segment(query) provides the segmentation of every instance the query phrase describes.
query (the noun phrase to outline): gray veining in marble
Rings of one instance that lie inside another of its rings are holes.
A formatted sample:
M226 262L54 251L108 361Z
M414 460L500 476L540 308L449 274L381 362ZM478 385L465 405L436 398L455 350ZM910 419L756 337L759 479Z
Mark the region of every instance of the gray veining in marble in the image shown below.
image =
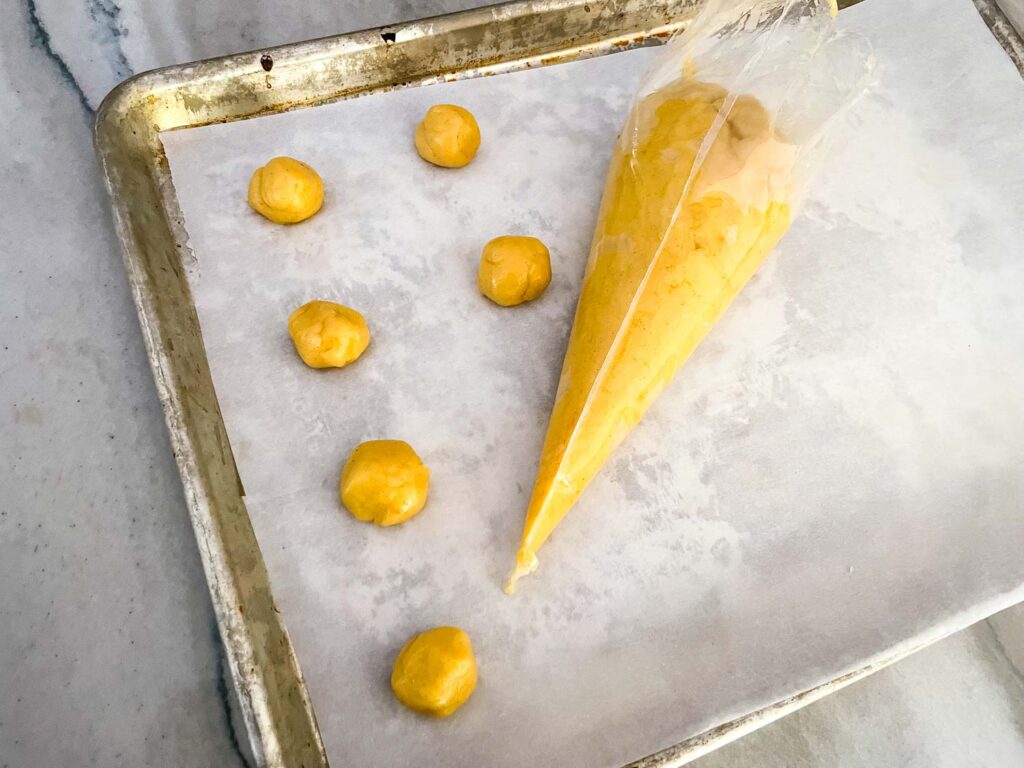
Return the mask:
M3 146L0 150L0 295L0 766L237 764L228 721L219 645L196 550L145 356L90 142L90 115L72 84L72 77L49 53L50 38L32 24L33 6L6 8L0 30L0 100L4 116Z
M118 79L152 67L476 5L472 0L295 2L103 0L0 0L0 111L4 128L0 162L0 766L243 766L227 713L226 690L208 597L90 146L90 112ZM785 766L864 768L871 766L1015 766L1024 763L1024 683L1024 611L1015 608L700 761L708 767ZM1019 23L1024 17L1024 1L1007 0L1007 14Z

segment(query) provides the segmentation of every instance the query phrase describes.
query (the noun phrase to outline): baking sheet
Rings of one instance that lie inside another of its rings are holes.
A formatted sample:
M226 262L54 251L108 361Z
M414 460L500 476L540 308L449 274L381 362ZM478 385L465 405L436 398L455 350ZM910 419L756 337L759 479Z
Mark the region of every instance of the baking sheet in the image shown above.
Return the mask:
M1017 595L1023 578L1024 413L1014 398L1024 377L1024 310L1015 295L1022 279L1024 86L969 2L887 4L871 0L842 14L841 23L872 38L880 64L879 85L850 118L790 234L543 550L541 568L512 599L499 592L515 551L610 151L641 72L656 51L641 51L517 74L384 94L309 110L164 135L165 146L196 261L189 272L212 370L253 522L333 762L363 765L617 765L855 668L897 647L958 628ZM370 529L341 511L335 491L341 464L358 441L395 436L411 441L433 470L430 502L420 517L396 530ZM387 683L392 658L410 633L444 622L469 630L481 661L481 686L467 707L444 723L413 717L393 701ZM309 371L296 358L285 329L289 310L312 298L335 299L364 311L375 337L363 360L343 371ZM533 234L550 245L556 274L543 299L512 311L491 306L474 288L475 265L483 242L503 233ZM326 179L328 200L319 216L295 228L273 226L248 211L243 195L252 169L278 153L309 161ZM412 128L426 107L441 100L465 104L480 120L485 144L473 165L455 173L426 166L411 149Z

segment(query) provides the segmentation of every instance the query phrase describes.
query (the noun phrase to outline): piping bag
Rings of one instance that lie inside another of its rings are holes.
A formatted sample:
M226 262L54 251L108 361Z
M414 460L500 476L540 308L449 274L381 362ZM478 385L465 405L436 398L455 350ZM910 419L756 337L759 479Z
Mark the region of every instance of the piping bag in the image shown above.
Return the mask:
M514 568L504 590L513 594L518 580L538 567L537 553L611 455L721 316L790 225L830 124L865 88L872 63L869 47L859 38L840 35L834 30L835 5L827 0L708 0L692 24L669 43L644 79L612 157L576 311Z

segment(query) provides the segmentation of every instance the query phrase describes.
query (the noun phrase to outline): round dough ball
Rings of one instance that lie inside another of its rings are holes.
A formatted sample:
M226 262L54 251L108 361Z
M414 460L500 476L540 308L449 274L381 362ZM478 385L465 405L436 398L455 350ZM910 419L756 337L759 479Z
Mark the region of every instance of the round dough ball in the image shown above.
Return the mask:
M502 306L514 306L537 298L544 292L551 280L550 256L547 248L538 238L519 236L502 236L489 241L483 249L478 274L478 286L483 295Z
M350 455L342 472L339 490L342 503L357 519L386 527L403 523L420 512L427 501L430 472L410 445L401 440L376 440L362 443Z
M469 636L462 630L455 627L439 627L416 635L402 649L395 662L391 679L392 690L397 699L405 706L417 712L436 717L447 717L468 700L477 685L477 665Z
M311 301L296 309L290 316L288 322L289 332L297 352L305 363L312 368L344 367L359 358L369 344L370 332L363 316L355 310L333 302L325 301Z
M248 203L253 209L273 222L286 224L297 223L309 218L319 211L323 203L324 191L322 179L312 167L300 161L287 157L275 157L252 174L248 191Z
M435 165L448 168L458 168L467 165L474 157L480 145L481 138L477 122L469 111L456 105L440 104L430 108L418 126L415 133L415 145L420 156L425 160Z

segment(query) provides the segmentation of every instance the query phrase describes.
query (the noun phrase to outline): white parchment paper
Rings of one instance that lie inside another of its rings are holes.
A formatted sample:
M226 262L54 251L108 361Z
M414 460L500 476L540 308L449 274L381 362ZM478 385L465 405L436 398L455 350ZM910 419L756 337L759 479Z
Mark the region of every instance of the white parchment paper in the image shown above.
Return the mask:
M1024 412L1019 401L1024 374L1024 85L967 0L889 3L870 0L840 16L842 24L871 38L880 64L879 84L846 124L800 216L777 250L541 552L541 569L510 599L499 591L516 549L612 145L642 71L657 52L645 51L474 81L408 90L271 117L163 136L195 257L190 276L214 379L273 588L298 653L332 762L363 766L614 766L829 679L895 649L954 630L1024 595ZM336 487L343 460L358 441L399 437L412 443L433 471L428 508L406 526L382 531L357 522L340 508ZM423 719L401 709L388 690L391 661L411 633L442 623L469 630L479 656L481 683L470 703L446 722ZM365 313L374 339L361 361L342 371L310 371L296 357L285 330L288 312L312 298L338 300ZM474 271L484 242L506 232L540 236L552 252L555 279L542 300L502 310L477 294ZM245 191L251 170L280 153L310 162L326 179L327 203L317 217L296 227L274 226L246 208ZM412 148L413 127L430 103L455 102L472 109L482 126L483 148L474 163L459 172L422 163Z

